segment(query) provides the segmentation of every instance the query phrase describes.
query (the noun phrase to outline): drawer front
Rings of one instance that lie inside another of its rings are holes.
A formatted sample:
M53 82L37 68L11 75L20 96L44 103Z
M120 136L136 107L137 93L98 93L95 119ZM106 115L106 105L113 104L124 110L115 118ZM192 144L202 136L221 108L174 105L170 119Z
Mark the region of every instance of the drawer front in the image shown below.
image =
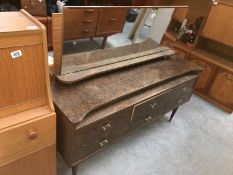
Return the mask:
M78 162L92 154L96 152L104 147L117 140L122 136L126 134L127 132L130 121L131 111L130 109L125 109L108 117L99 121L93 123L82 128L76 130L73 142L73 156L72 161L73 159L73 164Z
M9 162L20 158L31 153L39 150L49 145L51 145L55 143L56 132L55 119L55 114L52 114L52 115L34 120L31 122L19 125L20 126L16 125L13 129L10 128L5 131L0 131L0 166Z
M128 9L126 8L115 8L117 9L111 8L105 8L107 9L102 9L100 15L96 34L99 35L105 35L122 32L125 22L126 17L128 12Z
M44 0L39 1L39 0L30 1L26 0L22 0L21 3L21 8L22 8L27 11L32 15L37 16L47 16L47 14L46 1Z
M74 39L76 39L90 37L96 36L95 35L98 19L99 13L99 9L81 9L69 8L65 8L64 11L64 36L65 40Z
M137 128L147 124L157 119L162 115L172 110L190 100L190 98L192 94L192 87L195 81L196 80L192 80L180 85L161 94L159 96L153 97L134 106L134 108L131 120L132 121L131 126L131 130L137 129Z
M175 88L174 89L169 95L169 99L167 105L167 111L165 112L168 112L176 108L190 100L190 99L192 95L192 88L196 80L196 79L189 81Z

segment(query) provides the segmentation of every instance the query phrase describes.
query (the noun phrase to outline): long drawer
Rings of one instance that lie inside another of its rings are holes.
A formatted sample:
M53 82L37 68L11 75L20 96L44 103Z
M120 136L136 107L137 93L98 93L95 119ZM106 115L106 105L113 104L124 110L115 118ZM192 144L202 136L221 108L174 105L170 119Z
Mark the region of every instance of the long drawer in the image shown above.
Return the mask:
M78 129L76 129L73 142L74 146L73 147L73 155L72 162L74 163L78 162L83 159L92 154L103 148L113 142L117 140L122 136L127 134L128 127L130 123L131 110L128 108L121 111L111 115L101 120L88 125Z
M49 145L51 145L55 143L56 135L56 121L55 114L51 114L51 115L39 118L34 120L27 123L23 123L22 125L17 125L11 128L9 128L3 131L0 131L0 166L9 162L10 161L15 160L33 152L37 151Z
M135 105L133 111L131 118L131 130L137 129L138 128L149 123L163 115L168 112L172 110L186 102L189 101L192 94L192 87L195 81L196 80L192 80L187 82L165 92L149 99L141 102Z

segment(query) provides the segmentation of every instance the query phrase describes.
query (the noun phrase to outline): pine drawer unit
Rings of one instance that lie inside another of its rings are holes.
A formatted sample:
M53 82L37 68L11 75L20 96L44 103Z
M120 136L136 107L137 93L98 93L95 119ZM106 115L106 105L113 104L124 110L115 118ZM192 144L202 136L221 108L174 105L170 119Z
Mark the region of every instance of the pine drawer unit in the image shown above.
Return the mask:
M56 158L55 154L56 148L56 120L50 90L50 85L48 73L47 53L46 32L45 27L25 11L23 10L17 12L4 12L0 13L0 42L0 97L0 174L3 175L30 175L32 174L37 175L41 174L41 169L44 175L56 175L56 165L55 167Z

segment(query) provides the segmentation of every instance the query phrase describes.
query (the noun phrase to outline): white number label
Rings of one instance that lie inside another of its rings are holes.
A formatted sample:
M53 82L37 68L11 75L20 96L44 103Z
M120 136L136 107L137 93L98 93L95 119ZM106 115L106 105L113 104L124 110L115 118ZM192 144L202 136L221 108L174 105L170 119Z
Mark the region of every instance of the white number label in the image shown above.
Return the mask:
M21 50L18 50L11 52L11 57L14 59L19 57L23 55L22 54Z

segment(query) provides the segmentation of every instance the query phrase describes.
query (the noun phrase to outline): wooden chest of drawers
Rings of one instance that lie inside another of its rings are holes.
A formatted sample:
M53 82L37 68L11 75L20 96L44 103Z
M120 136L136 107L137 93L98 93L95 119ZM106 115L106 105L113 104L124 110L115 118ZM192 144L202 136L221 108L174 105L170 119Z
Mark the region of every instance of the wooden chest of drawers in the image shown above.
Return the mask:
M51 98L49 77L48 74L47 51L46 34L45 27L25 11L21 10L20 12L4 12L0 13L0 21L3 21L0 25L0 76L0 126L0 175L42 175L56 175L56 118Z
M68 40L85 38L89 38L99 36L108 36L117 33L122 32L125 23L126 15L127 17L128 8L88 8L75 7L69 6L65 6L67 7L64 7L63 17L64 25L64 40Z
M192 88L196 80L201 69L189 62L171 57L165 57L158 61L153 61L101 75L70 86L64 86L58 82L54 82L52 87L53 97L58 118L58 148L68 165L72 168L75 175L76 164L115 142L136 130L161 117L169 111L173 111L171 119L179 106L189 101L192 94ZM91 53L100 55L105 53L98 52ZM118 51L120 53L125 47L121 47ZM135 52L134 46L129 48ZM148 45L143 43L141 45Z

